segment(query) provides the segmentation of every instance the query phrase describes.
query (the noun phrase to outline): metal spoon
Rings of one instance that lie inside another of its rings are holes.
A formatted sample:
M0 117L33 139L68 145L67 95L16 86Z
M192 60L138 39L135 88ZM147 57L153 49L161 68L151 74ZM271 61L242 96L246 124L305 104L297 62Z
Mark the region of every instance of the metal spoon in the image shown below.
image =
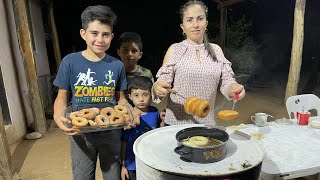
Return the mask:
M178 93L177 92L176 90L168 88L169 89L165 89L170 93L175 94L185 99L187 99L187 98L183 96Z

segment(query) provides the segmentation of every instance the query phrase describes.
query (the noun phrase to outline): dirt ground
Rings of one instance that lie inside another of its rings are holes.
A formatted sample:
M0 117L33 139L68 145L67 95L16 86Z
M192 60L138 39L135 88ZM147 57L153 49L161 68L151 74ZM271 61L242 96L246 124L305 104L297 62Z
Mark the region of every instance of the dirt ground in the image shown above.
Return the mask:
M53 121L49 119L48 121L52 122L48 131L43 137L37 140L23 140L11 147L12 156L13 158L14 170L18 173L22 180L67 180L72 179L71 166L71 162L69 152L69 144L67 136L59 130ZM265 112L273 115L276 119L279 118L288 117L288 116L282 97L273 94L273 93L261 91L252 91L248 90L245 98L237 103L235 108L240 114L240 118L233 121L217 121L217 125L229 126L230 125L237 125L243 123L251 123L250 116L257 112ZM233 105L225 99L220 94L217 98L217 108L226 107L230 107ZM101 179L101 172L97 169L97 179Z

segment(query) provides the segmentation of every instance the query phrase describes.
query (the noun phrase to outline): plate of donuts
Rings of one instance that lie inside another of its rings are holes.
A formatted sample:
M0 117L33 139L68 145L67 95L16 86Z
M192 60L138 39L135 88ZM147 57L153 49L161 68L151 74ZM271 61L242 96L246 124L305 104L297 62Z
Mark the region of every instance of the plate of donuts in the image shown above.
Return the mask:
M71 123L66 126L79 129L82 133L93 132L103 131L107 130L122 129L126 126L133 121L133 117L131 109L128 105L114 105L110 104L99 108L98 107L87 105L75 108L76 107L69 106L66 111L66 117L71 120Z

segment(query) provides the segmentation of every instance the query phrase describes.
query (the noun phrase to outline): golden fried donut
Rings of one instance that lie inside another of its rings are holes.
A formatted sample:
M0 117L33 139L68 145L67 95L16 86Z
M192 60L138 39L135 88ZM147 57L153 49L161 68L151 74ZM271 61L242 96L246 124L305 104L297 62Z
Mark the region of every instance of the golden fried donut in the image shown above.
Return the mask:
M223 110L219 112L218 111L217 117L218 119L225 120L232 120L239 117L239 113L237 111L229 110Z
M210 111L210 107L209 102L205 100L201 100L200 104L198 105L195 113L198 117L203 118L204 118L208 115Z
M83 127L87 125L88 124L88 120L86 118L80 117L75 117L72 121L72 125L78 127Z
M197 109L202 101L203 100L197 99L196 101L192 101L194 102L189 105L192 106L188 109L190 109L192 114L194 115L198 115L196 113Z
M123 116L123 114L119 113L114 113L110 118L110 123L111 125L115 125L119 124L119 125L123 123L124 121L125 123L125 120Z
M113 115L115 112L116 111L112 108L110 107L106 107L100 110L100 115L105 115L109 117Z
M74 111L76 112L71 112L69 115L69 119L72 120L77 117L79 117L79 111Z
M190 106L194 101L198 99L197 97L193 96L192 96L187 99L185 104L184 105L184 109L187 114L192 114L192 111L190 110L191 106Z
M125 122L130 122L131 120L130 116L127 114L122 114L125 120Z
M109 117L105 115L100 115L102 114L98 115L97 115L95 119L95 120L98 126L99 125L105 125L109 124Z
M86 120L91 120L95 118L96 114L95 110L94 110L91 108L87 109L83 109L79 111L79 116L88 119Z
M197 146L204 146L208 144L209 140L207 137L201 136L192 136L194 137L190 137L188 141L191 142Z
M100 114L100 109L98 108L89 108L95 111L96 115Z
M88 120L89 125L92 126L96 126L98 124L96 122L92 120Z
M120 105L116 105L114 108L115 112L120 113L127 114L128 112L127 108L125 107L127 106Z

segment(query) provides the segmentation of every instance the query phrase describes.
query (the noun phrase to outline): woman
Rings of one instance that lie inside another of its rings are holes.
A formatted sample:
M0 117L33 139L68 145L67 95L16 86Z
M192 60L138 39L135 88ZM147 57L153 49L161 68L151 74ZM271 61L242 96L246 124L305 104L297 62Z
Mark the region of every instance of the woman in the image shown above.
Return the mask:
M207 17L207 8L205 4L198 0L191 0L182 6L180 10L181 23L180 26L186 39L182 42L171 45L167 51L163 61L163 65L159 70L156 76L158 78L156 82L153 86L153 92L155 96L161 99L168 94L167 88L174 88L180 95L170 94L168 99L165 119L165 123L170 125L179 124L189 124L193 123L208 124L215 125L214 107L218 86L220 86L220 91L226 98L230 100L234 93L239 92L239 99L242 99L245 95L244 87L236 82L234 78L234 73L231 67L231 63L225 58L221 49L218 45L209 43L206 32L208 24ZM186 100L186 98L193 96L209 101L211 109L207 117L201 118L185 113L183 106Z

